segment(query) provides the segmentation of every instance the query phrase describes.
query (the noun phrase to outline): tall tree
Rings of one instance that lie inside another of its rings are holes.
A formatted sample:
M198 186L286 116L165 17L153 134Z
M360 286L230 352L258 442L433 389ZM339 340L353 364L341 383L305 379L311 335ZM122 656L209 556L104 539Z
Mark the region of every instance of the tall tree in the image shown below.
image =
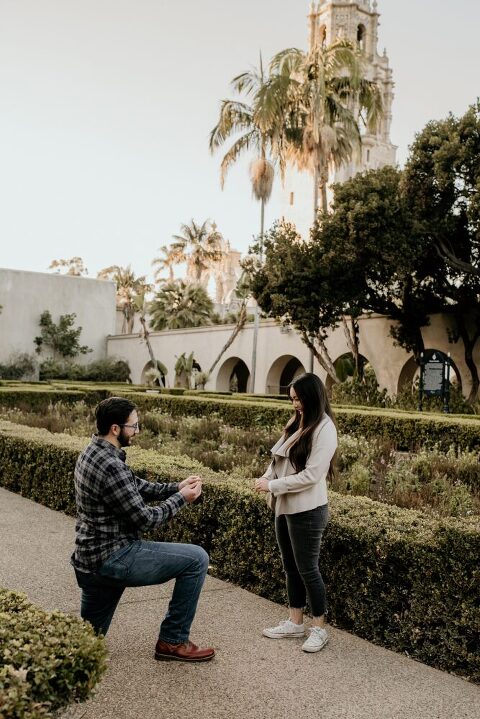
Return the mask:
M100 271L97 276L100 279L109 279L114 281L116 285L116 295L117 307L122 311L123 319L122 333L131 334L133 331L135 312L135 300L136 296L144 291L146 280L146 276L136 276L130 265L123 267L117 265L113 265Z
M281 223L274 226L265 236L265 260L262 264L258 260L257 248L253 245L249 257L242 263L250 280L251 291L265 314L287 324L293 325L305 343L334 382L339 381L325 344L325 340L329 330L336 326L344 309L334 301L328 299L325 285L328 278L324 272L322 263L318 261L318 256L312 252L312 246L302 241L293 224Z
M274 177L274 161L279 160L283 172L284 164L282 151L283 125L283 111L280 101L279 88L268 83L261 56L259 69L243 73L232 80L231 85L233 91L250 99L250 104L236 100L223 100L218 121L210 136L210 150L214 152L225 144L228 140L235 139L223 158L221 164L221 183L222 189L228 171L244 153L253 151L254 158L250 165L250 176L253 196L260 204L260 221L259 252L262 257L265 217L265 206L271 195ZM255 385L256 367L256 357L259 322L259 311L256 307L252 359L252 389Z
M134 306L139 315L139 319L142 329L143 340L145 341L150 358L151 366L151 372L156 382L161 386L164 382L164 378L167 374L167 369L164 364L159 361L155 356L152 345L150 341L150 335L147 318L148 304L146 300L146 296L151 290L151 285L145 284L141 291L134 297Z
M174 276L173 267L178 264L186 260L183 250L174 249L171 244L170 246L162 245L159 249L160 256L156 257L152 262L152 266L156 268L154 276L155 283L158 283L167 281L170 282L174 281ZM168 280L162 275L166 269L168 273Z
M220 234L214 230L209 220L204 221L201 225L196 223L192 218L190 225L186 224L181 225L181 234L172 236L174 241L171 245L171 252L182 262L187 261L189 265L194 268L194 277L196 282L200 283L205 272L208 270L212 263L218 262L223 258L223 254L220 248Z
M361 144L361 123L371 130L380 118L382 110L381 94L377 85L362 76L362 55L347 40L338 40L328 46L316 45L307 52L292 48L281 51L273 59L271 65L272 81L279 92L284 111L285 130L289 159L301 170L307 169L313 174L314 194L313 205L315 222L321 193L323 211L327 212L327 186L329 170L333 166L339 168L359 152Z
M451 115L444 120L431 122L416 136L404 171L403 190L410 215L415 218L415 231L420 245L433 248L444 262L441 270L434 277L437 291L445 297L445 311L452 316L451 341L461 339L464 346L465 360L471 376L471 390L469 399L473 401L478 396L480 381L478 370L474 357L474 350L480 337L480 101L476 101L460 119Z
M213 303L205 289L199 285L192 284L181 281L176 281L162 286L149 305L149 310L152 328L157 331L165 329L180 329L207 325L211 324L211 319L213 312Z

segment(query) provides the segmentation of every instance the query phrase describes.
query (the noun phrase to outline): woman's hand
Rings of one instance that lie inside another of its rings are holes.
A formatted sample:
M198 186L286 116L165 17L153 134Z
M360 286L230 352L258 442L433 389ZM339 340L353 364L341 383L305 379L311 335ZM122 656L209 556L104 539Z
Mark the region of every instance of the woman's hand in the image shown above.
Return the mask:
M263 477L255 480L255 484L254 487L257 492L267 492L269 491L268 484L269 480L267 478Z
M181 482L179 484L179 490L180 490L190 485L194 485L198 482L200 481L201 483L201 477L197 475L191 475Z

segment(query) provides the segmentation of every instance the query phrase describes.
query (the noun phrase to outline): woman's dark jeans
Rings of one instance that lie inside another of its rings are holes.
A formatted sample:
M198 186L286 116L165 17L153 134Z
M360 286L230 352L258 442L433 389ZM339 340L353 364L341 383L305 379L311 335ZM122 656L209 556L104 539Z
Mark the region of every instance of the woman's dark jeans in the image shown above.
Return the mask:
M187 641L208 567L208 554L198 545L155 542L137 540L113 553L96 573L84 573L75 569L77 581L82 590L81 617L92 624L97 634L106 635L119 601L126 587L131 587L161 584L175 578L175 585L167 613L160 627L160 639L168 643L179 644Z
M326 597L325 586L319 568L320 547L322 536L328 522L328 505L324 505L308 511L287 515L283 514L276 517L275 524L276 535L282 558L285 573L288 599L290 608L304 609L307 598L312 615L318 617L326 613Z

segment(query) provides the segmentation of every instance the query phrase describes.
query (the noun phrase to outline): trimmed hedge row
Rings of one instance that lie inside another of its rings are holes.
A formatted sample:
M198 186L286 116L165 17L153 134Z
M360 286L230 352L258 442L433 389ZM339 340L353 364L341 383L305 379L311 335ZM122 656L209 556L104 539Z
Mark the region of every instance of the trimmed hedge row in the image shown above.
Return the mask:
M77 402L84 401L93 406L103 399L111 395L111 391L98 389L72 390L58 390L43 386L27 388L26 390L20 387L12 388L0 387L0 407L17 408L23 411L36 411L41 412L46 411L49 405L53 403L61 402L68 405L73 405Z
M452 671L480 683L480 565L480 522L478 518L469 520L436 520L417 512L384 505L364 498L346 497L331 493L331 520L325 536L322 568L328 588L331 621L371 641L396 650L441 669ZM274 536L273 517L262 499L252 492L247 482L230 483L216 479L212 471L185 457L161 457L156 452L130 448L128 461L138 474L149 479L177 481L192 471L200 472L206 480L203 502L188 507L163 530L153 534L152 538L200 543L209 552L215 575L275 601L285 601L282 570ZM78 453L88 441L0 422L0 484L58 510L74 513L73 469Z
M155 394L117 387L113 391L105 385L98 388L86 387L82 390L50 390L43 388L11 389L0 387L0 406L16 407L38 411L46 411L50 403L60 401L71 404L81 399L91 406L113 394L127 397L136 403L141 410L159 409L174 416L204 416L215 412L229 425L250 429L255 426L272 427L283 426L291 415L291 407L283 401L253 401L201 395L193 396L185 395ZM356 436L382 438L393 441L399 449L410 450L423 446L430 447L437 444L445 452L452 444L459 449L480 449L480 418L468 416L448 416L391 410L338 407L335 411L339 431Z
M48 719L60 708L72 703L86 700L106 670L107 651L103 638L96 637L91 626L79 619L57 611L47 612L30 603L25 594L0 588L0 716L10 719Z
M334 408L339 431L360 437L384 438L393 441L399 449L409 450L424 446L437 445L445 451L452 445L462 449L480 449L480 420L476 418L434 415L380 410L375 411L341 408ZM232 400L219 398L159 395L155 396L129 392L128 396L138 405L139 409L150 409L158 408L175 416L203 416L215 412L229 425L250 429L256 426L276 427L284 425L292 413L291 407L283 403L263 401L255 404L250 401Z

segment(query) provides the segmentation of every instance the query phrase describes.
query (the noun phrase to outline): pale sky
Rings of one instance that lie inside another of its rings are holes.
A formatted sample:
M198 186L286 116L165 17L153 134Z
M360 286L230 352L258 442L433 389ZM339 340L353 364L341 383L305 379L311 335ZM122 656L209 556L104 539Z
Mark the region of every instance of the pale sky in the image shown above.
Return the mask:
M235 76L257 64L260 50L266 62L276 52L287 47L307 48L307 0L47 0L0 0L0 267L46 272L51 259L82 256L92 276L105 265L130 263L137 274L151 273L150 263L160 245L169 243L182 222L211 218L236 249L245 252L259 228L259 206L251 198L247 161L232 170L223 193L219 185L220 154L212 158L208 149L209 132L216 123L221 99L231 97L229 82ZM463 113L479 94L480 46L477 35L480 24L480 3L475 0L380 0L379 52L386 46L396 85L391 136L402 165L415 134L430 120ZM267 209L267 227L279 214L279 183Z

